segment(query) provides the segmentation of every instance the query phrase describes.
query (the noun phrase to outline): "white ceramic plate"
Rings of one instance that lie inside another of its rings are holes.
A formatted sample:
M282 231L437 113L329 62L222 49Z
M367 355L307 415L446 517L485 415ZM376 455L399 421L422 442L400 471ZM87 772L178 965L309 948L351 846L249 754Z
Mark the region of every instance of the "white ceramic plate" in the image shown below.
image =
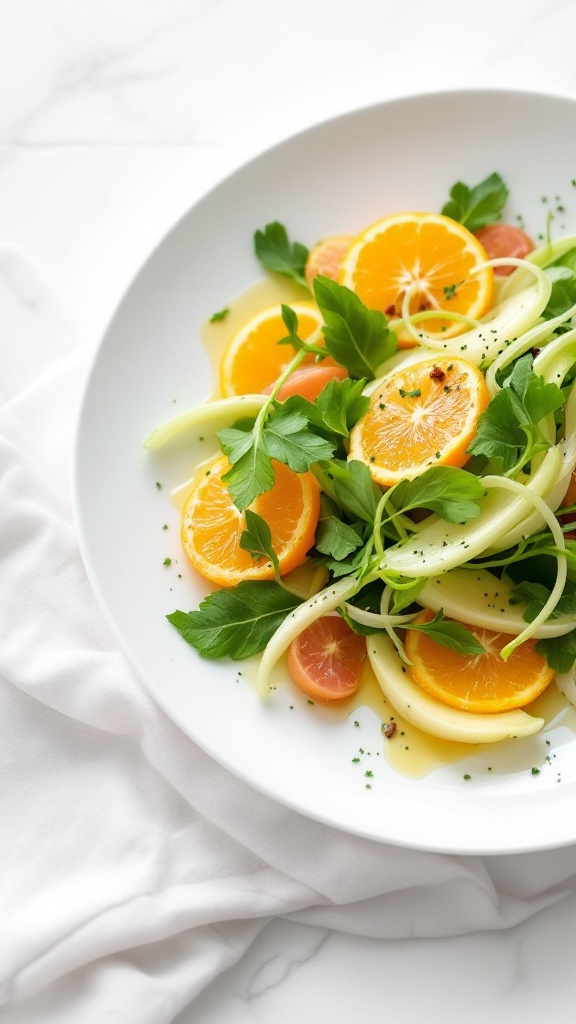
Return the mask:
M568 99L499 91L472 91L407 98L348 114L302 133L256 158L214 189L187 214L151 256L127 292L99 348L90 377L79 422L75 468L76 511L83 554L94 590L123 648L158 703L187 734L238 777L293 809L346 831L397 844L460 853L520 852L562 845L576 840L576 737L561 719L517 758L498 748L414 780L390 769L384 756L379 718L366 706L345 717L301 700L288 682L263 703L231 662L203 662L166 621L167 612L195 608L207 590L186 567L178 545L178 517L168 500L169 489L189 475L200 448L175 444L152 455L143 450L142 441L157 424L197 403L212 390L212 371L198 337L201 323L262 275L252 253L252 232L275 218L286 224L292 237L309 244L331 233L353 233L390 212L414 209L439 210L456 179L472 184L497 169L511 188L508 220L521 216L534 236L544 231L548 210L554 214L553 236L576 229L576 103Z

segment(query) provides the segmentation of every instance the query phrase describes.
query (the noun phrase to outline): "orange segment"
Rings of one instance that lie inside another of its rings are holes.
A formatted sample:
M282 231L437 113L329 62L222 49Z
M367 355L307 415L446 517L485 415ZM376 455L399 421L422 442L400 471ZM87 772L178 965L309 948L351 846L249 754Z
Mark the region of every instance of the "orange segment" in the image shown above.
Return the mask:
M381 220L364 231L357 237L343 260L340 281L355 292L367 306L383 311L390 318L401 317L403 300L407 290L413 286L409 307L411 315L426 309L445 310L474 319L480 319L490 308L494 287L494 275L492 269L488 267L473 273L487 258L482 245L464 226L443 215L428 213L400 213ZM444 339L456 336L466 329L466 324L436 317L418 323L417 328L425 333L440 334Z
M509 634L503 634L468 625L468 628L485 648L487 653L477 656L465 656L438 644L427 635L415 630L408 630L405 643L406 652L413 665L411 672L413 678L422 688L447 705L466 711L491 714L525 706L539 696L552 680L554 674L543 657L535 651L536 640L529 640L514 650L506 662L500 656L501 649L511 640ZM425 611L416 616L415 623L430 621L434 616L431 612Z
M481 371L474 365L460 358L440 358L410 365L385 378L373 393L369 410L351 431L350 458L367 463L375 481L383 486L392 485L402 479L412 479L432 465L463 466L468 458L467 449L476 432L478 419L488 404L489 394Z
M329 615L321 617L305 629L291 644L288 651L288 666L291 677L299 688L311 698L326 701L339 701L350 697L358 687L367 653L365 636L355 634L342 617Z
M273 567L265 557L254 558L239 546L240 537L246 525L245 515L236 508L222 478L230 467L228 459L223 456L217 458L203 476L199 477L182 510L181 523L181 537L184 550L195 569L212 582L224 587L234 586L243 580L265 580L274 578ZM270 527L273 547L279 561L282 576L302 563L314 541L320 508L319 488L316 479L309 473L298 474L283 464L274 461L275 482L271 490L255 499L250 508L264 519Z
M314 278L319 274L337 281L341 271L343 259L354 240L352 236L344 235L331 237L319 243L310 251L305 269L305 276L307 283L311 288Z
M226 348L220 363L220 391L225 396L259 393L275 381L294 356L296 350L290 345L278 345L279 341L287 336L288 332L282 319L280 305L265 310L254 317L233 337ZM307 340L315 332L319 330L323 322L320 312L313 302L298 302L290 304L298 318L298 335L303 340ZM306 356L305 362L313 362L314 356Z

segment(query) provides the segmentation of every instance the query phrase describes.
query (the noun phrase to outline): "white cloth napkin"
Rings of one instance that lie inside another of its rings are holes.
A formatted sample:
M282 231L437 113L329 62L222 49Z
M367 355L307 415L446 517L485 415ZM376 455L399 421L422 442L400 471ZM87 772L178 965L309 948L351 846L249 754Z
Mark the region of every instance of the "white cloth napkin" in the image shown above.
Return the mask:
M0 319L12 327L0 333L0 388L3 402L0 437L0 696L2 702L0 759L0 1019L11 1024L101 1024L163 1024L173 1019L213 977L237 960L272 916L278 915L372 937L443 936L512 926L572 890L576 876L575 848L542 854L486 859L445 856L402 850L347 835L301 817L252 791L205 755L157 708L109 635L84 574L74 534L69 499L69 465L75 418L89 355L61 316L37 272L16 252L0 249L0 272L12 287L0 291Z

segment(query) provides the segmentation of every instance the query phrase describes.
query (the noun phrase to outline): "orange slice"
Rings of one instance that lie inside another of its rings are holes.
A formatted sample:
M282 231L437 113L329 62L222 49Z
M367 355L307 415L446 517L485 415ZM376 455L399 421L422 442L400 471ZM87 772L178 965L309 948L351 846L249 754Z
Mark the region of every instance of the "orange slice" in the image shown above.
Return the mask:
M220 389L223 396L259 393L274 382L294 357L295 349L290 345L278 345L279 341L287 336L288 332L281 316L281 306L274 306L263 311L252 318L230 341L224 352L220 364ZM320 312L313 302L290 303L298 318L298 333L301 340L306 340L321 327L323 322ZM314 355L305 357L305 363L313 362Z
M305 269L305 276L307 283L311 288L314 278L319 274L337 281L340 275L344 256L348 251L354 240L352 236L346 235L340 235L331 237L319 243L310 251Z
M371 407L351 431L350 458L367 463L375 481L383 486L392 485L402 479L412 479L432 465L463 466L468 458L467 449L476 432L478 419L488 404L489 394L481 371L474 365L461 358L443 357L409 365L384 379L371 395Z
M492 302L494 286L494 271L488 267L475 271L488 258L479 240L462 225L445 216L431 213L400 213L381 220L365 230L357 237L343 260L340 281L356 293L368 307L382 311L390 318L402 317L402 304L408 288L412 290L409 305L410 315L426 310L445 310L477 320L487 312ZM467 329L466 324L436 317L419 321L416 329L448 338L455 336Z
M536 699L550 683L554 674L543 657L535 650L537 640L529 640L515 649L506 662L500 656L501 649L510 641L510 635L469 626L467 627L485 648L487 653L476 656L465 656L438 644L427 635L415 630L407 630L405 650L412 663L411 676L422 688L447 705L466 711L490 714L522 707ZM423 611L414 620L415 624L429 621L434 617L430 611Z
M231 587L244 580L265 580L274 578L273 568L266 557L254 558L239 546L240 537L246 526L245 515L235 506L222 478L230 467L228 459L223 456L217 458L195 484L184 505L181 517L181 537L184 550L195 569L212 582L224 587ZM319 487L315 478L309 473L298 474L283 464L274 461L275 482L271 490L259 496L249 507L268 522L272 537L272 545L278 558L282 576L302 563L314 541L320 507Z

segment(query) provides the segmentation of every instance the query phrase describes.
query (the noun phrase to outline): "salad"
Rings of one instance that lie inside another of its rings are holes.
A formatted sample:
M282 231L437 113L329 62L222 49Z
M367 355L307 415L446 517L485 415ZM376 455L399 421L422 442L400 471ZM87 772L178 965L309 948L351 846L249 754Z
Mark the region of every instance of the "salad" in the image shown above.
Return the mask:
M254 234L255 253L266 272L292 281L295 301L259 310L229 341L220 361L217 396L159 426L144 443L155 449L182 433L215 428L219 447L180 488L182 546L193 567L216 587L194 611L173 611L166 618L203 657L241 660L260 653L257 686L263 697L269 692L271 671L285 655L292 680L313 700L341 703L355 692L367 658L386 698L407 720L433 736L466 743L487 743L537 733L545 722L530 706L555 679L570 700L576 692L572 676L576 655L576 548L571 520L576 512L576 390L576 235L536 244L520 229L502 221L509 189L496 172L472 188L458 181L440 212L394 213L365 228L356 237L334 236L309 250L276 221ZM211 320L224 323L229 310L221 309Z

